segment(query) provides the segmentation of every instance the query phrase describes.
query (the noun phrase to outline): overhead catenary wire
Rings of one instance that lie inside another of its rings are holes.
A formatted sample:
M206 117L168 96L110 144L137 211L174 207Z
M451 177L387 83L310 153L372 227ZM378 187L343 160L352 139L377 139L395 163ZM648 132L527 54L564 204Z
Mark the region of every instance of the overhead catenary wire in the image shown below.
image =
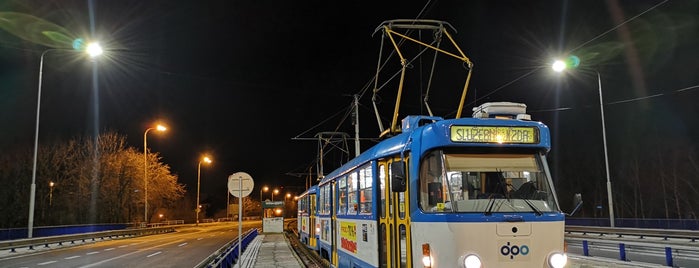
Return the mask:
M690 90L699 89L699 85L691 86L679 89L669 91L664 93L660 93L644 96L627 99L619 100L605 103L604 105L614 105L627 103L641 101L669 95L683 93ZM552 112L574 110L574 107L558 107L560 108L555 108L534 110L528 111L533 113L542 112Z

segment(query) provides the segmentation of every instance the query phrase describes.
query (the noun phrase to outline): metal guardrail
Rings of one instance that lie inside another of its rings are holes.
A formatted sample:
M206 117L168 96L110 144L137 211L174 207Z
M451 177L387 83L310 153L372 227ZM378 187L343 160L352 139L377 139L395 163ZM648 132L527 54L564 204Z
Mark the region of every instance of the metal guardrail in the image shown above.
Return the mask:
M625 228L599 227L577 226L565 226L566 238L567 245L580 245L583 256L591 256L591 250L605 250L615 252L618 260L623 261L630 261L629 255L633 254L647 256L658 256L651 263L673 266L678 265L679 262L688 262L690 267L696 265L699 259L692 256L699 256L699 231L683 230L657 229ZM686 239L686 242L678 241L672 241L669 239ZM652 240L652 238L661 239L663 240ZM663 244L658 241L665 241Z
M232 267L237 262L240 257L238 254L238 248L241 247L241 252L245 250L250 243L258 234L258 229L254 228L249 230L248 230L241 235L242 243L238 241L237 237L233 240L223 246L197 265L195 267L199 268L208 267L223 267L227 268Z
M572 226L566 225L564 230L568 233L577 232L585 234L590 233L603 235L608 234L617 235L617 237L621 238L625 236L638 236L639 238L650 237L660 237L666 240L670 238L681 238L688 239L692 242L699 240L699 231L685 230L657 229L633 228L624 228L602 227L578 226Z
M40 246L49 247L50 244L54 244L63 245L63 243L69 243L73 244L77 241L83 241L90 240L94 241L97 239L103 240L106 238L135 236L140 236L172 232L176 229L171 226L167 227L157 227L153 228L131 229L99 232L66 235L43 237L35 238L0 241L0 250L9 250L16 253L16 249L26 247L33 250L35 246Z

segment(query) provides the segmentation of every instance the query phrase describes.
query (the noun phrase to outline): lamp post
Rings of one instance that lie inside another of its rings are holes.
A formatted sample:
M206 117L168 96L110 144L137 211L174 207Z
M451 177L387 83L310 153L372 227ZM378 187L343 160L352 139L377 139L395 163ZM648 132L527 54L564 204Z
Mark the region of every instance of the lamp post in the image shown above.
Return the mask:
M210 158L205 156L200 160L198 164L197 181L197 194L196 215L196 224L194 225L198 226L199 220L199 213L201 209L200 200L200 173L202 161L208 164L212 162Z
M263 186L260 190L260 203L262 214L263 219L264 217L264 210L263 201L263 197L262 195L263 191L265 192L269 190L269 187L265 186Z
M49 182L50 189L49 194L49 206L52 206L52 195L55 184L52 180L51 182Z
M149 221L147 214L148 209L148 176L147 147L147 136L148 132L152 130L156 130L162 132L166 131L168 129L164 126L159 124L155 128L151 127L146 129L144 133L144 205L144 221L147 225Z
M262 193L263 191L266 192L270 189L268 188L270 187L264 186L260 189L260 201L262 204L263 198Z
M271 201L274 201L274 194L278 194L279 192L279 190L278 189L274 189L272 192L271 199Z
M287 199L291 197L291 193L286 193L284 200L284 206L285 214L288 215L289 213L287 209Z
M29 214L28 217L28 238L32 238L33 233L34 213L35 206L36 184L37 161L38 147L39 124L40 120L40 106L41 100L42 80L44 56L50 51L60 50L69 51L73 51L68 49L54 48L50 49L47 49L43 51L40 57L37 102L37 107L35 129L35 134L33 155L32 182L30 188ZM101 55L103 51L98 43L90 43L85 50L91 58Z
M601 77L600 73L596 70L594 70L597 77L599 98L602 129L603 144L605 164L606 180L607 191L608 205L610 224L611 227L615 227L612 190L610 176L607 145L606 132L605 119L603 105L603 99L602 90ZM564 61L560 60L555 60L552 66L553 70L560 73L566 69L568 64Z

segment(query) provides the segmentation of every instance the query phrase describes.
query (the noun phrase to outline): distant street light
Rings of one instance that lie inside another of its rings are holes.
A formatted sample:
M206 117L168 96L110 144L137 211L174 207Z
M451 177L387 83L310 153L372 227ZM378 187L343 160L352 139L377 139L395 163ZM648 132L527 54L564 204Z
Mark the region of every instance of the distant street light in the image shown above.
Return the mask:
M608 204L610 224L611 227L615 227L614 217L613 200L612 190L610 178L607 143L606 134L605 119L603 105L603 99L602 90L601 77L600 73L596 70L594 70L597 76L598 87L600 108L602 128L603 143L605 164L606 178L607 190ZM574 56L570 56L567 61L559 60L554 61L552 65L552 69L556 72L562 72L568 68L569 64L568 62L572 61L571 65L576 67L579 63L579 59Z
M35 206L36 184L37 161L38 147L39 124L40 120L40 106L41 100L42 80L44 56L50 51L58 50L73 51L69 49L51 48L43 51L40 57L40 63L38 85L37 104L37 108L35 130L34 150L33 155L32 182L30 188L30 199L28 221L28 238L32 238L33 233L34 213ZM92 43L87 46L90 49L86 50L92 59L104 52L98 43Z
M284 213L288 215L289 213L287 209L287 198L288 200L291 196L291 193L287 193L285 196L284 201L284 209L286 212Z
M198 226L199 220L199 214L201 209L200 200L200 173L202 161L208 164L212 162L210 158L205 156L200 160L198 164L197 183L197 195L196 216L196 224L194 225Z
M144 212L144 221L147 225L149 221L147 214L148 209L148 175L147 170L148 172L147 153L147 135L150 130L156 130L162 132L166 131L168 129L164 126L159 124L154 128L152 127L145 130L144 135L144 201L145 205Z
M271 201L274 201L274 195L279 193L279 190L278 189L274 189L272 192L271 199Z
M270 187L264 186L260 189L260 201L262 205L263 198L262 193L263 191L266 192L270 189L268 188Z
M260 204L262 212L263 212L262 217L264 217L264 213L263 198L262 194L263 190L265 192L269 190L269 187L265 186L263 186L260 190Z
M49 195L49 204L51 208L52 205L52 195L55 184L52 180L49 184L50 188Z

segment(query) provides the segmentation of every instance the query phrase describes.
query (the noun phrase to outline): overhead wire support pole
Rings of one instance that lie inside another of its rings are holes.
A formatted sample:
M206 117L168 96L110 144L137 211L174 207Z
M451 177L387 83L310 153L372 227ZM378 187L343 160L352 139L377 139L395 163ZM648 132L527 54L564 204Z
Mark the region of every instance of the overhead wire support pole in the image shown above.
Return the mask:
M354 118L355 132L355 156L359 156L360 154L360 149L359 128L359 96L355 94L354 97L354 105L355 110L354 114L355 114Z

